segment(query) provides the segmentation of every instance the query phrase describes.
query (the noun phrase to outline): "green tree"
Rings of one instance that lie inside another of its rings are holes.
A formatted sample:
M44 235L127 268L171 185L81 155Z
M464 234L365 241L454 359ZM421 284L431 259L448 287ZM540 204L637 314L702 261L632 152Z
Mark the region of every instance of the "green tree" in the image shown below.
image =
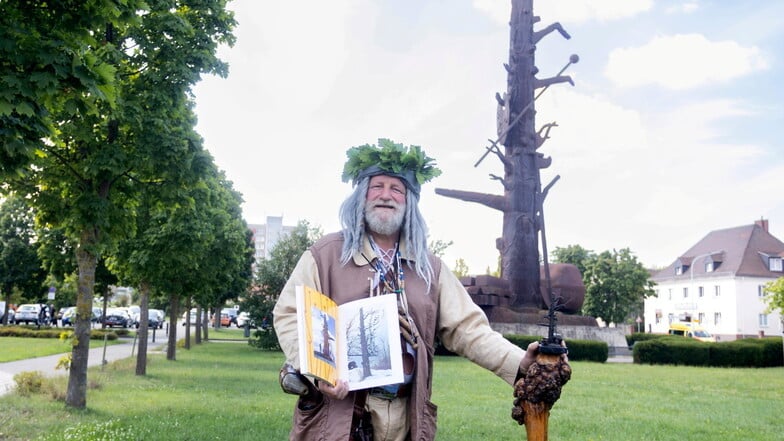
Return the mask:
M429 242L428 249L437 257L442 258L445 253L447 248L453 245L453 241L444 241L440 239Z
M455 263L455 265L452 271L458 278L465 277L469 275L469 269L466 263L463 258L458 258Z
M765 293L764 301L767 303L767 312L777 311L779 314L783 325L784 323L784 277L779 277L779 278L766 284L764 289Z
M3 49L12 53L21 43L24 54L38 54L37 50L63 38L64 44L52 56L67 56L76 66L72 75L50 81L55 85L44 93L25 94L30 81L48 84L51 61L34 56L29 60L16 57L2 67L13 72L2 76L10 89L0 101L0 114L9 125L3 136L14 135L25 141L3 143L5 175L21 180L33 191L33 202L44 225L62 229L74 245L79 274L75 338L66 399L67 406L82 408L86 406L86 383L91 308L95 271L99 257L113 251L119 238L132 231L138 182L157 183L180 164L180 157L192 149L193 137L190 130L195 125L190 102L190 90L204 72L225 75L227 66L215 56L218 44L234 42L231 31L235 23L223 0L188 1L125 1L120 3L100 0L75 9L55 3L1 2L3 18L8 11L13 29L24 28L5 35ZM45 108L29 110L21 100L41 98ZM74 26L62 26L69 19Z
M765 295L764 299L768 307L768 312L778 311L784 318L784 277L780 277L774 281L769 282L764 286Z
M16 195L12 194L0 205L0 286L5 302L5 309L3 313L3 324L7 324L9 306L12 301L12 295L16 292L20 294L20 301L38 302L43 301L45 292L44 283L46 275L36 251L33 212L27 203Z
M99 0L88 2L52 2L0 1L0 172L6 176L21 176L42 149L41 139L55 139L57 123L55 113L66 119L78 118L80 114L96 112L99 102L105 102L112 106L115 101L115 65L106 62L106 54L113 49L104 44L105 30L109 24L119 29L125 29L126 24L136 20L138 11L144 11L143 0L128 0L121 2Z
M596 259L597 257L593 251L584 249L579 245L570 245L564 248L556 247L551 253L551 258L554 263L562 263L575 265L583 276L585 275L588 264Z
M262 260L258 265L254 285L249 295L241 303L241 309L249 314L250 319L263 328L255 332L254 339L251 344L263 348L269 348L277 346L277 342L272 325L272 310L284 286L304 251L312 245L322 234L320 228L313 227L306 221L300 221L289 235L279 240L270 252L270 258Z
M649 273L627 247L618 251L605 251L586 262L586 269L583 277L586 285L586 296L583 308L585 314L600 318L607 323L623 323L630 315L644 298L654 294L653 287L654 283L649 280Z

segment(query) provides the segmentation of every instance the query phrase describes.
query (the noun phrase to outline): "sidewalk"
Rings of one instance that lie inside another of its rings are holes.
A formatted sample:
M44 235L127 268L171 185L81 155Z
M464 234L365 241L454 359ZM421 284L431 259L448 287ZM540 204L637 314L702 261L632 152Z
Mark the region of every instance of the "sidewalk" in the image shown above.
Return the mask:
M56 364L65 353L9 362L0 363L0 396L5 395L16 386L13 380L15 374L28 371L40 371L45 377L51 377L69 374L65 369L55 370ZM123 338L121 343L105 347L105 358L107 363L121 359L131 357L133 349L133 357L138 353L138 341L135 348L133 338ZM100 366L104 357L104 347L103 342L93 340L89 352L88 367ZM166 345L166 340L158 337L154 343L148 338L148 353L159 350Z

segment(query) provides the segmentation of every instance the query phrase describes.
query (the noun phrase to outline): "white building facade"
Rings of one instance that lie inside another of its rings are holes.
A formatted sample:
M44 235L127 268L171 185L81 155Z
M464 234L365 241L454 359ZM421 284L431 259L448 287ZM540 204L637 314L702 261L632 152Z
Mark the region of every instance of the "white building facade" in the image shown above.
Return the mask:
M764 285L783 276L782 263L784 256L784 243L769 234L767 220L750 225L714 231L710 233L667 267L652 276L656 295L645 300L644 314L648 332L667 333L670 323L677 322L696 322L723 341L762 335L782 335L783 327L780 312L768 312L764 297Z
M294 230L295 226L284 226L282 216L268 216L266 219L266 224L248 224L248 228L253 232L253 240L255 251L254 256L256 265L263 259L269 259L271 251L279 240L289 235Z

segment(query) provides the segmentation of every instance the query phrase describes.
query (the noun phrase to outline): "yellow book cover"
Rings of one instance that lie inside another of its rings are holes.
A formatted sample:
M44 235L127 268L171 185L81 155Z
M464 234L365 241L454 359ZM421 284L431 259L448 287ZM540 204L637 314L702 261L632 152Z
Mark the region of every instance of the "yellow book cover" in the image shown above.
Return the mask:
M300 368L301 373L317 378L333 385L340 379L348 381L350 390L362 389L399 383L404 380L396 298L394 294L376 296L349 302L339 306L326 295L308 286L296 286Z

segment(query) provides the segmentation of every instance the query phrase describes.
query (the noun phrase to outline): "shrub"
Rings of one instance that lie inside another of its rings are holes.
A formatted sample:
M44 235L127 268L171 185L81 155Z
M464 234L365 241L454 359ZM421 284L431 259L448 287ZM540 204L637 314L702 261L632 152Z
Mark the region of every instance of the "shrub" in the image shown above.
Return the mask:
M39 371L24 371L26 372L21 372L14 375L13 379L16 385L16 390L19 395L24 396L29 396L40 392L44 382L44 375Z
M249 345L261 349L266 350L277 351L281 350L274 328L271 326L264 329L258 329L253 332L253 337L248 340Z
M634 363L687 365L722 367L761 367L782 366L784 360L780 337L758 339L754 338L725 342L708 343L678 336L669 336L646 341L641 341L634 345L633 353Z
M569 352L568 356L570 361L587 361L606 362L609 355L609 348L607 343L601 341L570 339L567 342ZM508 334L503 336L509 341L525 350L529 344L535 341L540 341L543 337L537 336Z
M667 336L667 334L640 333L633 333L625 336L627 343L628 347L633 347L636 342L641 341L645 341L653 339L661 338Z

